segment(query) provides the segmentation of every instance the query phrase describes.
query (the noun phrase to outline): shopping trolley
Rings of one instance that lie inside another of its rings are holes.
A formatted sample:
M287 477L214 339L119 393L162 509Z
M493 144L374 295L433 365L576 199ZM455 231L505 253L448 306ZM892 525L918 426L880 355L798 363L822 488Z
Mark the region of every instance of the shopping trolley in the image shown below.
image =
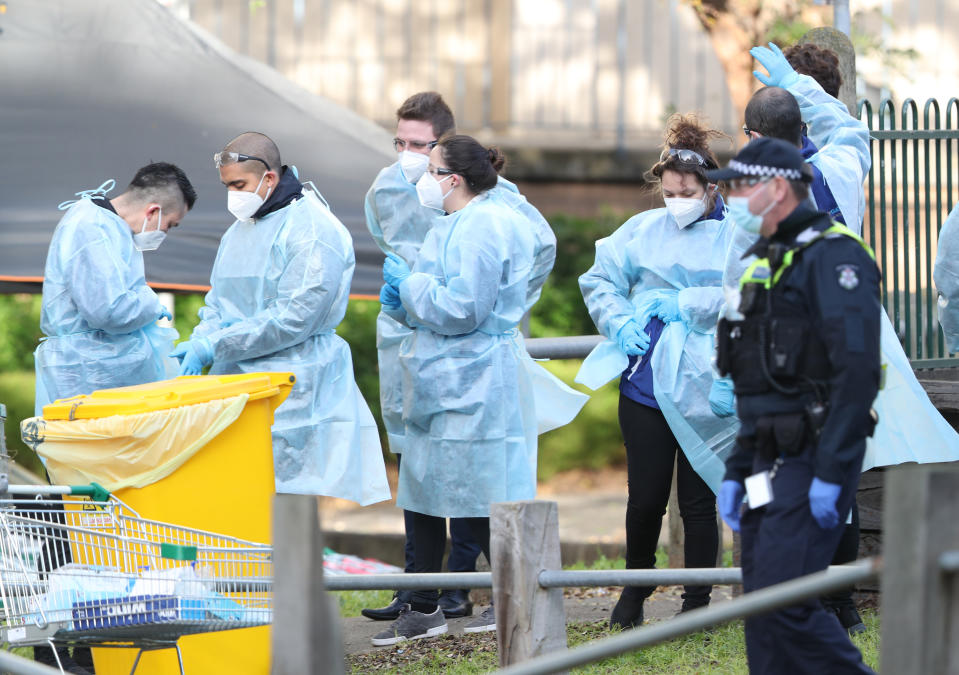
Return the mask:
M139 648L131 673L135 672L144 650L176 649L181 675L185 672L177 640L184 635L266 625L272 622L272 546L142 518L99 486L12 486L0 498L0 598L4 612L0 638L7 647L74 645Z

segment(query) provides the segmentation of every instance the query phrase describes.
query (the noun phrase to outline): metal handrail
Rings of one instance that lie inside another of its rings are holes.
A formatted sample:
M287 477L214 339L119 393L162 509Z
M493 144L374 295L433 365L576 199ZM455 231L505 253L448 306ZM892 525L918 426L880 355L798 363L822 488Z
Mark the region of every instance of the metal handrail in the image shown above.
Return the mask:
M586 336L553 337L547 338L528 338L524 342L527 351L533 359L565 359L584 358L591 352L593 348L605 339L602 335L590 335Z
M544 570L539 573L538 582L542 588L623 586L714 585L737 585L742 583L741 567L726 568L648 569L586 570ZM327 591L381 590L420 590L429 589L492 588L492 572L460 572L456 573L414 573L324 576L324 585ZM848 570L850 565L829 566L826 573L841 574Z
M881 558L871 558L856 564L812 574L749 593L729 602L687 612L673 619L592 642L577 648L553 653L497 671L505 675L543 675L566 671L574 667L596 662L734 620L758 615L811 598L834 592L877 577L881 570Z
M0 650L0 672L12 675L61 675L61 670L33 661L29 660L7 651Z

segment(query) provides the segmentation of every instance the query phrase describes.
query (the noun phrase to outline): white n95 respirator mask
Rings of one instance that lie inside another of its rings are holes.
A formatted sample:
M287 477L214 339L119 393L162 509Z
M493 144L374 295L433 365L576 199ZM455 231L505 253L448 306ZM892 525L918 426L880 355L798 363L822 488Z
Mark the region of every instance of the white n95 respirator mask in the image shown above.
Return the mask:
M438 180L429 172L423 174L416 184L416 188L419 200L423 206L441 211L445 211L443 203L446 197L451 193L454 188L452 188L444 194L442 190L441 183L451 178L452 174L445 176L442 180Z
M668 211L675 221L679 228L684 228L695 222L704 214L708 192L705 192L702 198L664 198L665 205Z
M269 188L265 197L260 197L258 192L266 175L266 171L261 178L254 191L250 192L244 191L228 191L227 202L227 206L230 213L236 218L241 221L249 221L264 203L273 189Z
M409 183L414 184L419 180L426 171L429 163L429 155L404 150L398 153L398 157L401 170L404 176Z
M135 248L139 251L152 251L157 249L165 239L167 233L159 229L162 221L162 207L158 207L157 216L157 224L156 229L147 231L149 216L145 217L140 232L132 234Z

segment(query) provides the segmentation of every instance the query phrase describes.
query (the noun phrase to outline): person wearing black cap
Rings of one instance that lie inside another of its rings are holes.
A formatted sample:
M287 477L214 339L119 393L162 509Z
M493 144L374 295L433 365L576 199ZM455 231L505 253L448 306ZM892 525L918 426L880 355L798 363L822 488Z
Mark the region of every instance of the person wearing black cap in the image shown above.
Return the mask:
M843 520L855 498L867 438L876 424L871 408L880 384L880 273L871 250L856 234L815 209L807 199L812 174L796 147L779 139L761 138L748 143L724 169L708 172L709 181L728 180L730 187L729 209L738 226L761 236L747 253L759 256L741 278L739 297L731 299L717 330L717 365L722 375L732 375L741 427L717 498L724 522L742 535L743 582L746 593L827 568L843 531ZM751 673L871 673L833 613L827 612L816 598L745 621L747 653Z

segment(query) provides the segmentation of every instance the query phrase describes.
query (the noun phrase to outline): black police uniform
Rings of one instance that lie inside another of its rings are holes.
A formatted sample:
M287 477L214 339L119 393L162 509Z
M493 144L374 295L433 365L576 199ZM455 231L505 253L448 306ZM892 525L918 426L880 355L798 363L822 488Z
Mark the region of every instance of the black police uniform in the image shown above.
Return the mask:
M880 383L880 273L869 251L853 235L807 204L801 204L781 223L772 238L759 240L750 252L768 260L768 283L742 283L742 321L721 320L719 332L719 369L732 375L742 427L724 478L742 483L750 475L770 470L773 499L768 505L743 512L741 525L744 590L748 592L825 569L832 558L854 501L867 438L874 426L871 408ZM746 620L747 654L751 673L870 673L834 614L824 610L818 599ZM819 527L810 510L808 491L813 478L842 486L836 506L840 525L827 531Z

